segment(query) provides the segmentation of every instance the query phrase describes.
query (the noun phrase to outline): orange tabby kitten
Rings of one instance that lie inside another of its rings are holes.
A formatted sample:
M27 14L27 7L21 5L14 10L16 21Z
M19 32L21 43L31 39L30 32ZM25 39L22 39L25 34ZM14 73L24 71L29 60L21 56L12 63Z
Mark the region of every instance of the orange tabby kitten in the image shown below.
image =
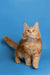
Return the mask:
M33 67L36 68L38 68L38 64L41 52L42 46L40 33L39 29L39 25L37 21L33 27L29 27L25 22L24 24L24 28L23 37L19 44L14 43L11 39L6 36L4 38L5 41L11 46L16 49L15 52L15 61L16 63L20 63L20 62L19 58L23 58L24 56L26 63L26 65L31 65L31 59L33 63Z

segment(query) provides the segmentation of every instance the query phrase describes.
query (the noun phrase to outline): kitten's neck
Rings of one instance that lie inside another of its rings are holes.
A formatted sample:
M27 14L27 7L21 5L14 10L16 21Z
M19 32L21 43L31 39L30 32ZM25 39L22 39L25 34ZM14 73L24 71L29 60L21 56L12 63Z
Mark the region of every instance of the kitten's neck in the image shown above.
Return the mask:
M35 41L40 40L38 39L28 37L22 39L28 42L37 42Z

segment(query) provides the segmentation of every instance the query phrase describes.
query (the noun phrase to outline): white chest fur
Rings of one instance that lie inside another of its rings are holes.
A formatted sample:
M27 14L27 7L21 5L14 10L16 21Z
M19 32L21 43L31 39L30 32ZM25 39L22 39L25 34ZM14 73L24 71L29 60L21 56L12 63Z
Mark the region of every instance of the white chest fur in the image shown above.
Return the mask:
M36 53L39 49L40 51L41 45L41 44L37 42L37 41L32 39L28 39L27 42L24 43L24 46L27 52L31 55L34 53Z

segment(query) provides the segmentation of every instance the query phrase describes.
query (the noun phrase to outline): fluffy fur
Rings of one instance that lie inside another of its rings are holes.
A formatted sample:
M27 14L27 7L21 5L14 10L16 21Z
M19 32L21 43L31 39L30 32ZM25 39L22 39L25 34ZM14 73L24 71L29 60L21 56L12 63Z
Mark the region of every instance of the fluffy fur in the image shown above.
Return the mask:
M23 37L19 44L17 44L11 40L11 39L6 36L4 38L5 41L11 46L16 49L15 52L15 61L16 63L20 63L19 57L20 58L25 58L26 64L27 65L31 65L31 60L33 64L34 69L35 68L38 68L38 64L40 57L42 46L40 33L39 29L39 25L37 21L33 27L29 27L25 22L24 24L24 28Z

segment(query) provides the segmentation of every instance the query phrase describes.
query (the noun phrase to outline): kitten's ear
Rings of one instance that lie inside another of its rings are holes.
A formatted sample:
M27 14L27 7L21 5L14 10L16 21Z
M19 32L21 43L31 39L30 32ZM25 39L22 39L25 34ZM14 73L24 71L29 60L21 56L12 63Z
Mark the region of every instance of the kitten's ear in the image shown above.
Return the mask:
M39 29L39 22L37 21L34 26L37 28L35 29Z
M28 27L28 26L24 21L24 29L25 31Z

